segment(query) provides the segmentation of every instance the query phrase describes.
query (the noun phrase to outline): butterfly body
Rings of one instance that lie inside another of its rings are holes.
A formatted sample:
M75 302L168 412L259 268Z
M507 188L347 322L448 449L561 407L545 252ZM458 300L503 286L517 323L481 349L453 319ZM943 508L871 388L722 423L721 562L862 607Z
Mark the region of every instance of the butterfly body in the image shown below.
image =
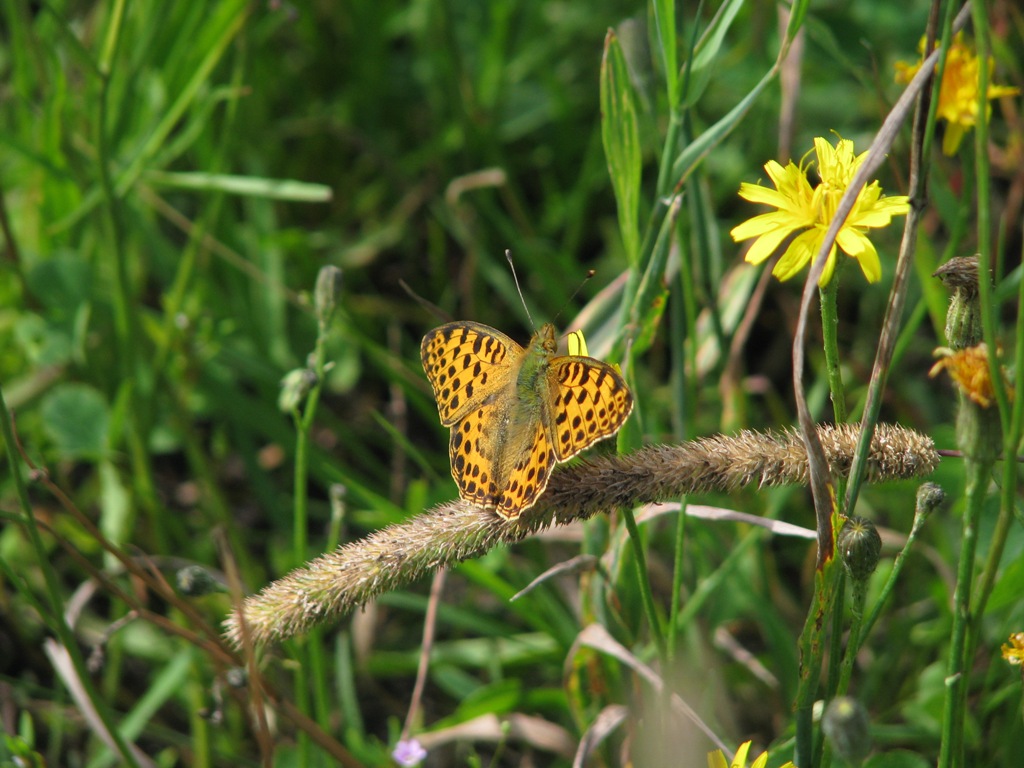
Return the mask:
M421 345L421 360L434 391L442 424L452 429L449 449L452 473L463 499L497 511L500 515L512 519L533 505L545 488L554 464L567 460L595 442L616 433L632 409L633 398L620 374L608 364L585 356L557 356L556 332L552 324L543 325L525 349L500 331L478 323L463 321L446 324L426 334Z

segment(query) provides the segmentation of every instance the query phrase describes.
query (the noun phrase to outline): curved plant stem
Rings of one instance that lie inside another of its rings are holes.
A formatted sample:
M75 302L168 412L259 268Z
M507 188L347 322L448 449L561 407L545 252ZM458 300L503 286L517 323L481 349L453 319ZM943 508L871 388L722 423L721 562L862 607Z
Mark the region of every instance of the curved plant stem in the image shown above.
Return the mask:
M103 725L117 752L126 765L139 766L135 755L114 721L106 701L97 691L75 634L64 615L65 600L61 594L58 578L51 560L51 554L43 541L28 494L23 473L23 464L18 452L18 443L14 433L12 417L0 388L0 428L23 521L23 525L36 558L43 579L50 610L47 623L55 632L74 670L75 675L96 715Z

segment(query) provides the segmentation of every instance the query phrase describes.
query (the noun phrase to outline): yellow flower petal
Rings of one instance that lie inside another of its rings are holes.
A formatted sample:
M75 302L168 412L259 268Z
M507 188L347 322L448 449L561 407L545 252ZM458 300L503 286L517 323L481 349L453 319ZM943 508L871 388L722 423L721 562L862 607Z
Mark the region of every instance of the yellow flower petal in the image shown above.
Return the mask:
M796 236L773 269L772 274L781 281L785 281L791 278L804 268L816 254L822 243L824 232L816 228Z
M567 336L567 342L568 354L571 356L590 356L582 329L571 331Z
M888 226L891 222L892 217L898 215L904 215L909 212L909 197L900 195L898 196L884 197L868 206L856 206L847 222L847 226L874 228Z
M943 154L947 156L951 156L955 155L959 147L966 132L966 127L957 123L949 123L946 128L945 134L943 138L942 149Z
M770 205L777 207L785 207L788 203L788 199L781 194L777 189L773 189L762 185L743 182L740 188L739 195L746 200L756 203Z
M836 240L837 245L849 256L856 259L860 257L866 250L872 247L870 242L864 234L855 228L849 227L843 227L837 235Z
M858 230L845 228L836 239L840 248L850 256L856 259L865 277L869 283L877 283L881 278L881 265L876 249L868 237Z
M793 222L791 216L779 211L758 215L734 227L730 232L733 239L737 242L780 230L791 231L798 227Z
M1012 665L1021 665L1024 661L1024 632L1015 632L1010 635L1009 642L1001 646L1002 657Z
M791 234L792 230L789 228L779 228L773 231L768 232L759 237L751 246L748 250L745 256L745 261L754 264L758 264L764 261L772 255L785 238Z
M746 759L752 741L748 741L741 744L738 748L732 761L731 768L745 768L746 764Z

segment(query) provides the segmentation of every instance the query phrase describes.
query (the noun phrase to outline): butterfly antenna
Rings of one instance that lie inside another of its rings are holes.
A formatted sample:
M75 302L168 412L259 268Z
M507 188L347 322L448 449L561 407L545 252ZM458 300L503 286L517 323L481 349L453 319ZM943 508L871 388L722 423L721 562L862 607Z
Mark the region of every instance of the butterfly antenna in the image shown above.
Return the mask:
M516 287L522 303L532 327L536 329L535 325L521 289L515 269L510 249L505 249L505 255L510 267Z
M588 269L584 278L559 310L555 317L556 321L565 309L575 298L586 283L597 274L595 269Z
M406 294L415 301L429 313L443 322L449 322L452 320L451 316L435 304L431 302L414 291L403 279L399 279L399 284Z

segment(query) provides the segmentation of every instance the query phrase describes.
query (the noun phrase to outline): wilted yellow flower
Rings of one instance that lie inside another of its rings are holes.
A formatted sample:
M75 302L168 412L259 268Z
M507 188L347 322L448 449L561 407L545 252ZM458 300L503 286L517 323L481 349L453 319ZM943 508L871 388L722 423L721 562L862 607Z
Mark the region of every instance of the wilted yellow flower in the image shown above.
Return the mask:
M971 48L964 44L962 33L958 33L949 47L940 90L937 116L948 121L947 129L943 139L943 154L953 155L957 150L966 132L976 124L978 111L979 61ZM924 56L925 37L921 38L918 51L923 55L917 63L896 62L896 83L908 83L920 69ZM985 98L989 100L1019 94L1019 88L989 84ZM993 61L990 57L990 70Z
M571 356L589 356L587 345L582 330L575 330L568 333L568 354Z
M987 345L981 344L954 352L947 348L938 348L934 354L940 358L929 371L929 376L934 377L942 370L946 370L955 383L967 397L983 408L988 408L993 404L995 396L994 389L989 370Z
M1024 632L1018 632L1011 634L1008 644L1003 644L1001 648L1002 656L1006 661L1012 665L1019 665L1024 664Z
M747 768L746 759L751 743L752 742L748 741L740 745L731 764L727 762L722 750L713 751L708 753L708 768ZM764 752L750 764L750 768L764 768L767 762L768 757L768 753ZM781 768L796 768L791 761L784 764Z
M776 189L748 183L741 184L739 195L748 201L774 206L779 210L754 217L732 229L730 234L736 242L757 237L746 254L746 261L756 264L766 260L786 238L798 231L805 230L794 238L771 272L781 281L791 278L817 255L841 199L854 175L867 153L855 156L852 141L840 139L834 147L824 138L819 137L814 140L820 183L812 189L807 178L807 167L795 165L792 161L784 167L775 161L769 161L764 167ZM873 181L862 189L830 252L819 282L821 287L829 283L835 268L836 245L857 261L868 282L877 282L881 276L881 266L876 249L867 236L865 230L887 226L893 216L906 214L909 209L908 197L902 196L882 197L879 182Z

